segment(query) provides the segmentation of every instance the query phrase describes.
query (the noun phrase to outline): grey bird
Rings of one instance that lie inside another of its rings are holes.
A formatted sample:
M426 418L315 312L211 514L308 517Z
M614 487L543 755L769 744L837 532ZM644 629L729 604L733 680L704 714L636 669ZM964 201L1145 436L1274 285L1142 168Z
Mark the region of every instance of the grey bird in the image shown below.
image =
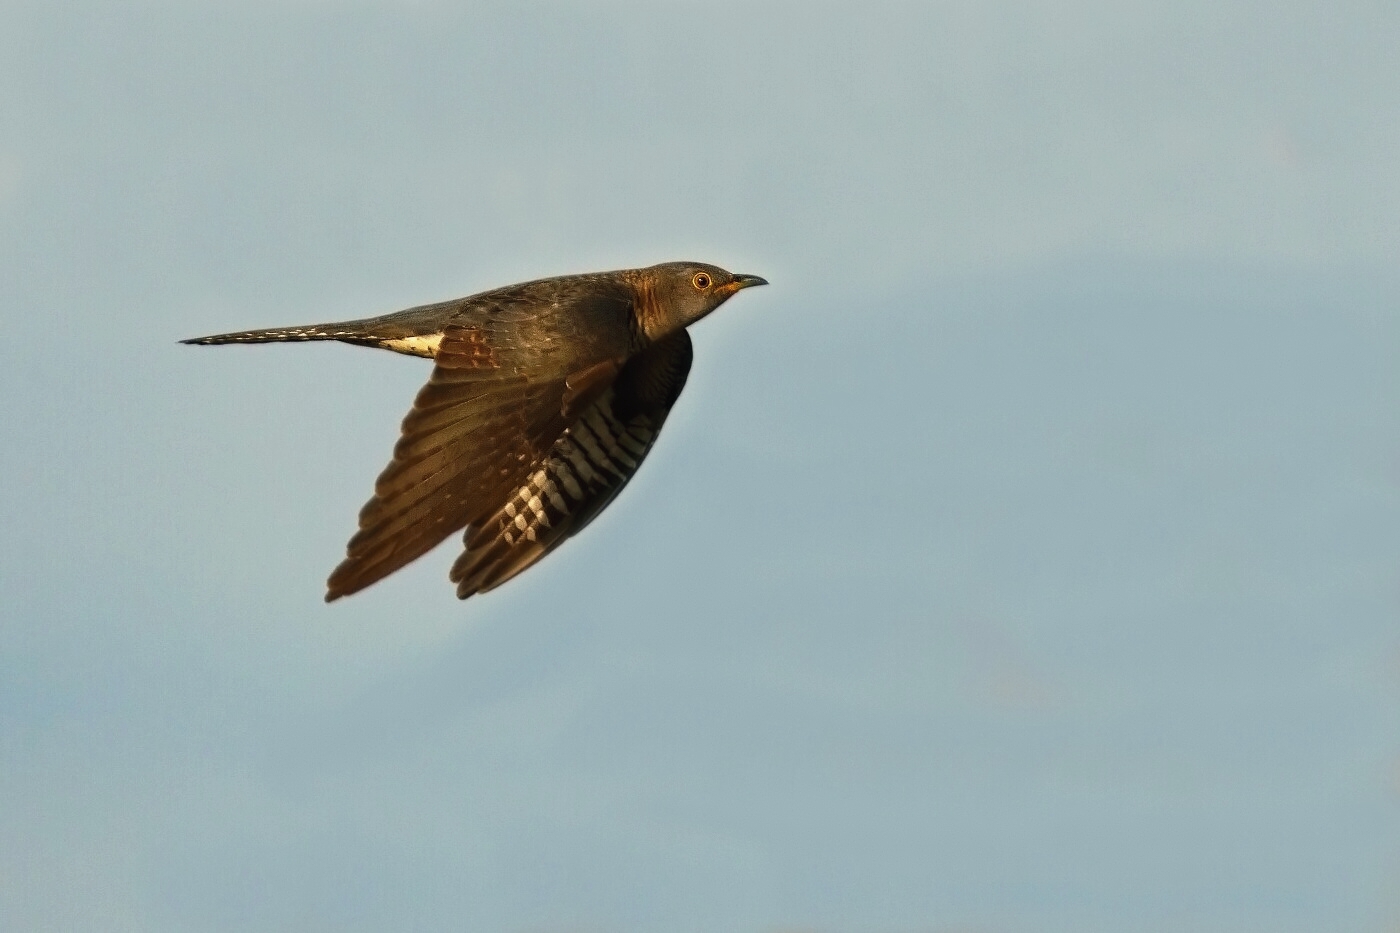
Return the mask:
M459 599L490 590L522 572L582 528L612 501L642 463L683 387L693 359L687 328L744 288L767 284L766 280L701 263L675 262L643 268L541 279L372 318L336 323L246 331L189 339L191 345L333 340L434 359L434 370L404 420L392 460L379 477L342 562L329 576L325 600L332 601L367 587L426 553L448 536L465 528L465 548L449 572Z

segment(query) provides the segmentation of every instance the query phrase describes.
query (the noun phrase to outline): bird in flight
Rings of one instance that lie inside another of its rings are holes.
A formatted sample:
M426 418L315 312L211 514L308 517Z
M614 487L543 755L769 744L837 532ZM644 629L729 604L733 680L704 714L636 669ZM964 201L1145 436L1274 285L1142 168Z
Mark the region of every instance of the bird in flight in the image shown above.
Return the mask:
M459 599L490 590L522 572L583 527L611 502L641 464L685 383L693 356L687 328L744 288L767 284L764 279L700 263L674 262L644 268L542 279L372 318L337 323L246 331L189 339L187 345L333 340L434 359L433 371L404 420L393 458L379 477L342 562L329 576L325 600L332 601L367 587L426 553L448 536L465 528L465 548L449 572Z

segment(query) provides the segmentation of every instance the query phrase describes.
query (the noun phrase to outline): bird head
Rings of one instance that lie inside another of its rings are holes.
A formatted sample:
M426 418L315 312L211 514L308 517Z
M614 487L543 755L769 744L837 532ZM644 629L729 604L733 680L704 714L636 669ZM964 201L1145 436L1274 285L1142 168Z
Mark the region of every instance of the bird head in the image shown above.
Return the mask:
M706 316L739 291L749 287L768 284L766 280L754 275L732 273L716 266L700 263L677 262L662 264L643 270L641 319L648 334L653 340L687 326Z

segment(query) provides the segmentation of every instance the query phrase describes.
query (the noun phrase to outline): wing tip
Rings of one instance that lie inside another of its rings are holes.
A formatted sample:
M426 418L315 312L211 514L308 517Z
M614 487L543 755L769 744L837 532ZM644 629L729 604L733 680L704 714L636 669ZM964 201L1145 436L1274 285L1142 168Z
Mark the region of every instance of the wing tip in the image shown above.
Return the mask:
M354 566L350 560L346 560L334 570L327 580L324 601L328 604L346 596L352 595L367 586L372 580L368 582L360 579L356 579L353 573Z

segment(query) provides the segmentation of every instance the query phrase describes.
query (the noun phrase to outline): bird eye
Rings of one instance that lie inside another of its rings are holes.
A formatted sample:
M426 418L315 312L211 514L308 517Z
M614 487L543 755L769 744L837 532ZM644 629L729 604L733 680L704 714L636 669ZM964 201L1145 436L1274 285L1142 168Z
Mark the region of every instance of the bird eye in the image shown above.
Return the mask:
M711 285L711 278L706 272L697 272L692 278L693 286L700 290L705 290Z

